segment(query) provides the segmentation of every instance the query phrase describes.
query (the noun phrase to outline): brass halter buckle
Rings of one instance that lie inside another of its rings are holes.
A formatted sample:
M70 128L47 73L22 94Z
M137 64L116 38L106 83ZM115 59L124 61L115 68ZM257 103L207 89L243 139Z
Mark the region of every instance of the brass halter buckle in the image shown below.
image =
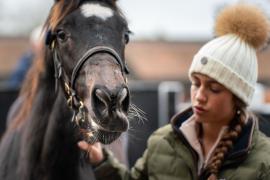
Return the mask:
M76 124L80 126L80 124L85 122L86 118L86 115L84 114L86 114L84 109L84 105L82 101L80 101L80 105L78 113L76 115L75 120Z
M84 104L81 100L79 103L80 104L78 109L79 110L75 112L74 110L74 112L72 120L72 122L73 122L77 123L75 124L82 128L88 128L83 126L87 126L86 120L87 116L86 118L86 113L84 108Z

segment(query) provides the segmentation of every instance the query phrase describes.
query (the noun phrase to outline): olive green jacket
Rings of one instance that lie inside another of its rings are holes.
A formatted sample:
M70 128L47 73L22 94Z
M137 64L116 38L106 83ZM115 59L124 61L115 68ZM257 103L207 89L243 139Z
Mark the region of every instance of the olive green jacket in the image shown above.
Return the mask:
M148 141L147 148L142 157L138 159L134 167L129 171L114 158L111 153L107 152L107 160L94 169L97 180L116 180L120 179L127 180L181 180L199 180L207 179L209 174L206 170L200 175L198 175L197 164L198 155L189 144L179 129L182 123L192 115L192 111L189 109L177 115L172 119L171 124L161 128L154 132L150 137ZM258 129L256 120L250 118L248 122L244 127L242 133L235 143L232 150L228 153L220 170L218 179L227 180L270 180L270 139L263 135Z

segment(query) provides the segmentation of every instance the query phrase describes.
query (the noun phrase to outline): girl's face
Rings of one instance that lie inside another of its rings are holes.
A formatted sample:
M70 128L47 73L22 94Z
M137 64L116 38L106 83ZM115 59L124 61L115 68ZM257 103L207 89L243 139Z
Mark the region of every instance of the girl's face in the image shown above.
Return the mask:
M191 99L193 111L197 121L203 123L209 123L216 124L220 126L228 125L233 118L235 113L235 108L234 97L232 93L226 88L222 85L213 79L205 75L197 73L193 73L191 80L192 83L191 88Z

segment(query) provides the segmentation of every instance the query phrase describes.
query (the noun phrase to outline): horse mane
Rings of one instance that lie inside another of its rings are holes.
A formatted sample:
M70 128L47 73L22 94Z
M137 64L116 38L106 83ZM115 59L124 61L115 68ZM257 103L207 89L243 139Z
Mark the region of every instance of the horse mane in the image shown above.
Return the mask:
M19 127L27 118L31 110L35 96L36 95L39 84L39 79L41 75L44 71L44 62L41 56L40 54L39 56L34 59L33 63L28 71L26 76L23 82L21 89L19 93L19 97L23 97L23 101L19 108L20 108L16 115L13 118L11 124L11 125L7 128L12 129Z
M15 129L21 126L27 119L30 113L33 106L34 100L36 96L38 88L40 84L40 79L42 75L45 71L45 65L46 61L45 50L43 50L40 54L36 55L32 65L29 70L24 81L23 82L22 87L18 96L24 99L22 103L19 108L20 108L16 115L13 117L12 122L8 129ZM121 14L122 14L115 4L116 0L59 0L54 3L51 9L42 31L48 32L46 31L50 30L54 31L57 26L63 19L65 17L79 7L82 3L86 1L93 2L102 2L107 4ZM44 42L42 49L47 49Z

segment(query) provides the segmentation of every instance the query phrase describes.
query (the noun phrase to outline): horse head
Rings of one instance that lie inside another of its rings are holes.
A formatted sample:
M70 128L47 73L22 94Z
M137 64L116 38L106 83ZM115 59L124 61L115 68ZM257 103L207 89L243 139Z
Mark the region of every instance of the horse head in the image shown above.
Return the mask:
M46 24L47 35L46 38L47 50L53 57L56 87L65 94L66 100L73 113L72 121L78 128L83 139L91 143L98 141L105 144L110 143L120 136L120 134L128 129L129 124L127 119L130 103L129 90L127 84L126 75L128 72L124 56L125 45L129 42L129 31L126 20L123 15L117 7L114 0L73 0L72 2L65 0L56 0Z

